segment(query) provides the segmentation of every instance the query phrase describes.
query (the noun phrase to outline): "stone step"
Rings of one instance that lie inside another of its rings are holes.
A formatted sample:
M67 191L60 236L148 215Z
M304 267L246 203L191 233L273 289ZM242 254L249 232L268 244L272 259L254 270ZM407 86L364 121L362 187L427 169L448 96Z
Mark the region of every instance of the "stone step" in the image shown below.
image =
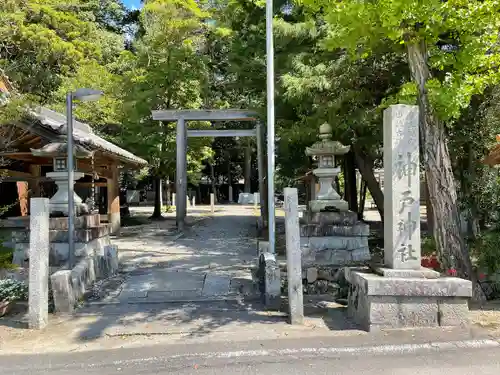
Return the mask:
M358 218L357 213L350 211L344 211L342 212L305 212L302 221L305 223L314 224L347 225L353 226L359 222Z
M106 224L101 224L100 226L92 228L81 228L75 229L74 236L74 242L79 243L79 242L86 243L97 238L100 238L109 235L109 226ZM49 242L54 243L68 243L68 230L64 230L51 229L49 232ZM12 241L15 243L29 243L30 230L16 230L12 232Z
M368 247L363 247L350 250L333 250L329 249L312 251L306 248L302 249L302 267L313 266L330 266L339 267L359 265L367 263L371 258L370 252Z
M368 247L368 237L356 236L347 236L343 237L337 236L326 236L322 237L300 237L300 245L302 248L306 248L311 251L334 250L352 250L361 248Z
M303 237L322 237L329 236L352 237L360 236L365 237L369 236L370 232L369 225L364 223L359 222L353 225L336 225L332 224L316 223L304 224L300 225L300 235Z

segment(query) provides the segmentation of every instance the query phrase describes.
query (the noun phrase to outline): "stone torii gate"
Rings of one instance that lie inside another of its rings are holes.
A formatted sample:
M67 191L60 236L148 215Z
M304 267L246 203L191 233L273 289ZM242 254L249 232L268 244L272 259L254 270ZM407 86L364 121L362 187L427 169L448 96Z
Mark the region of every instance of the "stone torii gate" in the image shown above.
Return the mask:
M266 169L264 163L264 144L263 129L255 112L244 110L157 110L152 112L152 116L153 120L177 122L176 132L176 216L177 226L179 230L183 230L187 213L187 137L256 137L258 162L259 190L261 198L261 217L265 219L267 212L267 189L265 185L265 179ZM255 129L237 130L219 130L215 129L205 130L187 130L186 121L208 121L212 122L223 121L254 121L258 124Z

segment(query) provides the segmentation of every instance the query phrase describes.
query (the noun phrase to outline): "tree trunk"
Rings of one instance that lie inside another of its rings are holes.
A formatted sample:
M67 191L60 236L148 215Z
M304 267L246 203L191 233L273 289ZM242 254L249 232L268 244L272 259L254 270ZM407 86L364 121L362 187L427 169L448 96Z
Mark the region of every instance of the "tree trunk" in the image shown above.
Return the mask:
M345 198L349 206L349 210L354 212L358 212L357 188L356 171L356 166L354 152L350 151L344 156L344 182Z
M434 224L435 220L434 216L434 212L430 198L428 183L426 179L425 180L425 185L424 183L425 188L426 202L426 212L427 226L428 232L432 237L434 233Z
M428 183L430 201L434 210L434 238L445 269L454 267L460 277L469 278L474 284L473 292L475 300L484 300L485 296L474 274L470 257L460 230L460 221L456 188L450 157L446 141L444 124L438 119L430 104L427 93L426 84L431 77L428 65L428 56L424 39L407 43L409 67L418 90L418 101L420 116L419 126L420 130L420 137L424 152L424 162L426 178ZM455 264L451 264L451 254L454 258Z
M153 219L159 219L163 218L161 208L162 210L161 203L161 178L157 177L156 176L154 182L155 194L155 198L154 211L151 217Z
M374 167L374 162L371 157L367 154L356 144L354 144L353 148L356 159L356 163L364 181L365 181L368 188L374 201L382 221L384 220L384 196L381 188L379 183L375 177L373 169Z
M167 206L173 206L172 197L170 182L170 180L171 179L167 178L166 185L167 202Z
M361 179L359 207L358 208L358 218L359 220L363 220L365 207L366 198L367 190L367 185L363 178Z

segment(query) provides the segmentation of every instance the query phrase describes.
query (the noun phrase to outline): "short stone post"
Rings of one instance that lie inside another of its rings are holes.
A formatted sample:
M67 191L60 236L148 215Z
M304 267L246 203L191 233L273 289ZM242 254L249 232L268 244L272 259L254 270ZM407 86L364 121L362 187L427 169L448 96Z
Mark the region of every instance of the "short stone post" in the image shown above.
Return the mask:
M257 209L259 204L260 199L258 191L257 193L256 191L253 195L254 204L254 208Z
M210 199L211 213L214 214L215 210L215 198L214 193L210 193Z
M285 188L284 192L286 243L287 274L288 282L289 319L290 324L302 324L304 319L303 296L301 256L299 219L298 208L298 193L296 188Z
M193 208L194 207L196 206L195 197L196 196L193 196L191 204Z
M46 327L48 323L48 308L49 258L49 198L32 198L30 205L30 229L29 268L29 304L28 321L30 329L42 329Z
M191 200L190 200L188 195L186 195L186 200L187 204L186 202L186 207L190 205L191 205Z

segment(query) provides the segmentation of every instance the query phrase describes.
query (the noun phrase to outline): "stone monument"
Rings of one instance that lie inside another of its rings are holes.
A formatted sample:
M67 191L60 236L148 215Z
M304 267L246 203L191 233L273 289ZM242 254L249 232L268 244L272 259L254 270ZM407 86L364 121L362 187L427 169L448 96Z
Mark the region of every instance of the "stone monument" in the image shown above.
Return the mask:
M472 295L472 285L470 281L452 277L442 277L438 272L421 267L420 228L420 195L418 106L395 105L388 108L384 114L384 173L385 177L384 196L384 265L373 265L371 269L347 269L346 278L349 283L348 313L363 329L447 326L466 325L468 313L468 300Z
M320 140L306 150L306 155L318 158L318 167L312 172L319 180L320 188L315 196L315 200L310 201L301 224L301 236L302 260L303 266L331 266L340 267L370 260L370 256L368 244L369 228L367 224L358 221L357 213L348 210L348 203L342 199L333 186L334 179L340 171L340 167L335 167L335 156L343 155L349 151L350 146L344 146L340 142L331 140L332 127L328 124L322 124L319 130L319 136Z

